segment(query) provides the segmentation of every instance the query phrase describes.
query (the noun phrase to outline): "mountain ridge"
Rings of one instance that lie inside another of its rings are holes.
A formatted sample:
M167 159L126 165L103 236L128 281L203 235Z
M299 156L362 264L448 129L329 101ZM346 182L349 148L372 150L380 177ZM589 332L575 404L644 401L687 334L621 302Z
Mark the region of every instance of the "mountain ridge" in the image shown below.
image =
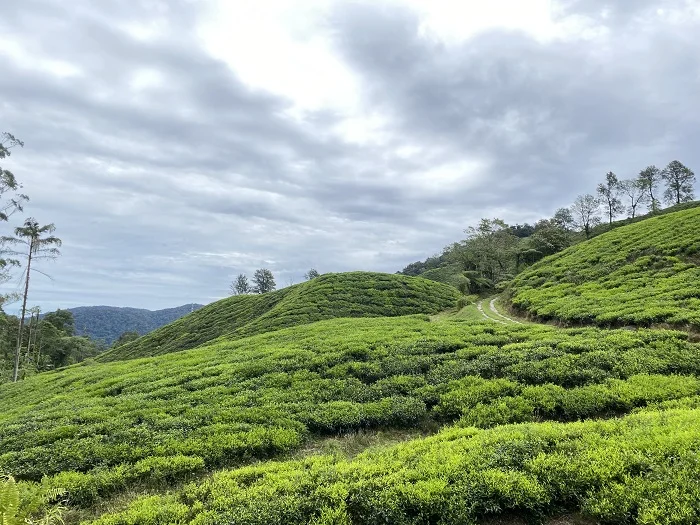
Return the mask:
M65 309L73 314L75 322L75 330L77 335L85 335L110 345L124 332L132 331L144 335L176 320L204 306L196 303L191 303L170 308L152 310L130 307L119 307L103 305L91 306L83 306Z

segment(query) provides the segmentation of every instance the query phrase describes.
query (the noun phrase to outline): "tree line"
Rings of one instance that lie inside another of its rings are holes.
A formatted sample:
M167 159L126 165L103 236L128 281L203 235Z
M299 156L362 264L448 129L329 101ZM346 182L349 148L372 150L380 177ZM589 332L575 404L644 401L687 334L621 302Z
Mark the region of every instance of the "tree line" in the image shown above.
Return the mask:
M263 294L276 290L275 278L271 270L264 268L255 270L251 283L246 275L242 273L238 275L230 285L229 290L231 295ZM303 276L307 280L312 280L320 275L316 269L312 268Z
M664 169L648 166L632 179L621 180L612 172L607 173L603 182L597 185L596 194L579 195L571 206L559 208L551 217L539 220L534 224L520 224L510 225L498 218L483 218L478 225L465 229L466 238L444 248L441 254L407 265L399 274L416 275L455 285L465 294L477 294L490 292L501 287L523 269L546 256L551 255L588 238L603 227L609 229L615 219L626 213L631 220L637 217L645 205L650 214L662 212L661 194L665 203L676 205L694 201L693 186L696 180L694 172L675 159ZM603 217L607 218L607 225L603 226Z
M612 171L606 174L604 182L598 184L595 194L579 195L570 209L576 225L589 237L592 228L602 222L601 211L611 225L614 219L625 213L634 218L641 207L646 204L650 213L655 213L661 209L660 186L664 183L663 201L671 205L694 201L694 186L696 179L694 172L677 160L673 160L663 169L651 165L642 170L636 178L620 180Z

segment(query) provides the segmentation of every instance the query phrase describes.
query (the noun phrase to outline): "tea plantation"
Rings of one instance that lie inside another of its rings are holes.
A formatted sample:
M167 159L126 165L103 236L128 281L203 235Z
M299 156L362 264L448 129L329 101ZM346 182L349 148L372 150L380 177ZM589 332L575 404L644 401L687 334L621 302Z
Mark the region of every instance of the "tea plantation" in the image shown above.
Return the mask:
M97 359L103 362L164 354L196 347L224 335L229 339L245 337L278 329L332 318L394 316L422 313L431 314L454 306L459 295L453 287L418 278L366 272L351 272L339 274L325 274L310 281L265 294L233 296L206 306L129 344L124 345L102 355Z
M459 294L451 287L424 279L359 272L324 276L274 293L224 299L95 360L0 386L0 471L18 480L22 505L47 501L46 494L64 494L31 510L40 517L43 505L64 504L66 524L122 525L213 524L438 525L480 523L498 515L509 523L568 523L550 518L575 514L590 523L692 524L700 521L700 348L693 333L655 328L617 329L498 323L453 310ZM699 312L690 298L677 298L696 289L697 282L675 280L698 269L691 263L697 252L697 235L674 221L672 241L663 241L660 229L670 236L666 222L695 209L624 226L587 243L601 243L599 261L582 268L592 280L597 264L609 264L600 282L629 266L627 277L642 290L626 287L635 302L646 289L646 279L677 284L676 315L686 311L685 327ZM625 244L633 233L639 242L654 234L655 258L671 266L647 271L637 264L644 257ZM324 444L333 440L351 443L355 436L376 436L376 445L357 455L342 452L324 453ZM529 271L558 276L561 259L554 257Z
M653 445L663 419L631 419L604 425L539 425L546 421L564 422L623 415L642 407L674 400L688 402L700 397L700 347L680 331L644 330L557 329L553 327L444 321L432 322L425 315L392 318L327 320L236 340L221 339L206 347L149 358L108 363L86 363L0 387L3 411L0 417L0 469L19 478L26 493L62 487L73 509L89 509L136 487L164 487L213 470L287 456L319 438L362 429L421 428L428 432L445 424L463 427L379 453L347 462L331 457L225 471L174 496L136 501L126 513L103 517L99 523L377 523L384 514L388 523L464 523L481 514L510 508L547 513L564 504L586 510L590 490L600 490L600 505L615 495L622 471L638 473L666 468L666 450ZM555 464L568 454L596 455L600 446L634 447L647 431L644 443L654 451L644 464L622 452L621 464L587 465L592 472L556 471ZM681 447L688 455L700 441L700 432L680 443L675 437L668 446ZM484 433L473 429L530 421L532 426L500 427ZM537 460L540 470L530 473L530 462ZM623 469L612 473L595 471L612 467ZM646 430L634 421L650 421Z
M643 326L664 325L696 331L700 330L700 207L651 218L618 228L544 259L516 276L509 291L512 304L517 308L544 320L554 319L570 323L593 323L612 326L633 325Z

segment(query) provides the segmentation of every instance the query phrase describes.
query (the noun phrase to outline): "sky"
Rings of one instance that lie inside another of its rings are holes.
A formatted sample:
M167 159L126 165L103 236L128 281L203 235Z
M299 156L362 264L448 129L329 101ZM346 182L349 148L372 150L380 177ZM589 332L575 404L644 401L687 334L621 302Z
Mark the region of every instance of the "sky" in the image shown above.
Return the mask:
M84 305L110 305L158 309L189 303L208 303L226 296L234 276L264 267L274 271L278 287L301 281L312 266L322 273L356 270L394 272L464 237L463 230L483 217L499 217L510 223L532 222L572 203L578 194L592 192L608 171L629 179L649 164L663 166L676 158L700 174L700 3L696 0L425 0L263 0L249 1L203 0L25 0L3 4L0 20L0 131L9 131L26 143L1 164L14 172L32 201L0 229L7 235L26 215L54 225L63 243L59 260L43 262L32 277L29 304L47 310ZM4 292L19 290L19 274L2 288ZM17 303L4 307L9 314L18 309Z

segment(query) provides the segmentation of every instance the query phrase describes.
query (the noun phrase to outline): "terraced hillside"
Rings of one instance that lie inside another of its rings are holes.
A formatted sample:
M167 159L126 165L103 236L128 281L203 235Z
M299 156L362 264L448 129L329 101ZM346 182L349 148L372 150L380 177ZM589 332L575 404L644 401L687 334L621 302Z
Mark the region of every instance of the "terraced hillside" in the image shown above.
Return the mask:
M326 274L307 282L262 295L247 295L230 297L206 306L197 311L130 343L103 354L97 359L104 362L163 354L196 347L222 336L228 339L240 338L288 327L332 318L352 317L400 316L420 313L431 314L454 306L459 294L454 288L427 280L396 275L364 272L351 272L339 274Z
M657 330L558 329L553 327L430 320L427 315L391 318L327 320L236 340L221 339L202 348L143 359L108 363L86 363L0 387L0 469L23 479L25 495L55 487L65 488L74 518L117 511L98 520L99 524L234 523L471 523L474 518L509 509L544 514L565 507L609 515L620 510L605 498L624 498L620 491L635 489L625 502L638 509L640 502L668 501L670 495L649 489L644 472L656 472L660 483L680 483L668 469L677 456L683 476L699 477L689 463L700 448L700 433L692 426L664 442L661 427L683 429L691 415L673 412L666 416L635 416L621 422L538 426L542 422L618 416L651 404L674 401L694 407L700 393L700 345L689 342L686 333ZM388 429L430 429L453 424L460 428L346 463L339 458L315 457L306 462L276 463L222 472L171 497L139 500L124 515L117 512L129 497L120 494L159 489L218 469L243 467L252 460L280 459L322 438L350 431ZM584 458L603 453L620 454L620 461L600 460L579 471L569 469L571 456ZM473 429L531 421L532 427L501 427L488 432ZM690 485L672 497L684 498Z
M542 260L520 274L515 278L509 291L512 305L542 319L554 319L575 323L592 323L617 326L666 324L693 330L700 330L700 207L651 218L613 230Z

